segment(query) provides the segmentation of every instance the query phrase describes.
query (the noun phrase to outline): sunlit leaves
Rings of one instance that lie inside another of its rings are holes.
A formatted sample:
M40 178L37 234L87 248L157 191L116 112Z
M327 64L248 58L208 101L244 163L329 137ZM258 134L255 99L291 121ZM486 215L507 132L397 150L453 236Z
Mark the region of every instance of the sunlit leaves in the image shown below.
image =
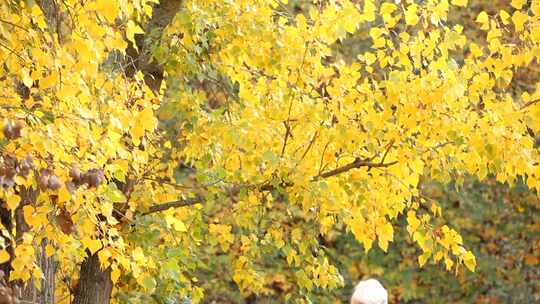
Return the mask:
M452 0L452 4L457 6L466 7L468 3L468 0Z
M55 188L43 187L32 204L21 193L23 187L38 189L38 176L9 176L14 185L0 195L11 213L21 206L30 237L15 256L15 275L26 280L34 258L21 258L45 236L54 244L46 254L61 254L62 267L71 268L88 252L99 254L102 265L111 265L113 282L127 281L147 291L187 286L185 292L200 296L201 291L193 286L199 270L227 264L230 277L244 294L264 293L276 278L260 265L275 264L293 292L337 287L344 282L326 256L321 243L335 234L351 232L366 252L376 243L384 251L390 250L399 221L405 217L410 238L420 250L417 260L422 265L434 261L451 271L465 267L474 272L476 261L455 228L432 225L442 212L434 198L425 198L420 185L425 178L443 181L460 180L468 174L483 178L492 175L510 183L518 176L527 176L530 187L538 187L538 154L528 133L539 128L536 86L531 84L527 94L512 92L516 75L538 59L540 30L535 24L538 6L525 10L525 1L514 1L504 10L481 12L471 19L484 33L478 38L448 17L470 3L466 0L436 1L333 1L308 3L298 11L279 1L185 1L169 26L154 33L145 33L152 14L152 1L96 1L61 6L60 30L49 28L46 17L37 4L13 13L8 9L2 10L2 18L23 28L2 24L0 55L5 63L0 117L26 122L22 136L2 136L2 152L22 158L29 152L36 156L37 170L51 170L55 175ZM144 83L156 75L138 69L147 64L164 73L161 90L152 90ZM152 46L144 48L145 55L134 59L128 46L138 48L135 36L151 34ZM101 170L99 178L74 178L68 172L74 164L82 171ZM170 270L157 273L155 265L165 260ZM352 54L342 55L343 48L359 44ZM197 205L180 203L197 196ZM170 202L170 210L153 208ZM222 258L210 261L208 257L219 253ZM48 224L48 216L57 220Z
M489 30L489 18L486 12L484 11L482 11L477 17L475 21L481 24L481 29L484 30Z
M4 263L10 260L10 256L8 252L4 249L0 250L0 263Z
M511 6L518 10L521 9L526 2L526 0L512 0L511 2Z
M517 32L520 32L524 30L524 25L525 23L528 19L528 15L519 11L515 11L511 18Z

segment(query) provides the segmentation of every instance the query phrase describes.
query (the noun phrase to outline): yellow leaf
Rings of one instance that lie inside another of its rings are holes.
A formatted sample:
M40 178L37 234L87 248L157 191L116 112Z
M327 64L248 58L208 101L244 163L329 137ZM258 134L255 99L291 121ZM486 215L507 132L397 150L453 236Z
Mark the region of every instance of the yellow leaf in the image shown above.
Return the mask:
M416 217L416 213L413 211L408 211L407 214L407 223L408 221L407 231L412 235L417 229L420 224L420 220Z
M22 75L22 80L24 85L29 88L32 87L33 83L33 80L28 72L24 67L21 71Z
M144 129L150 131L154 129L156 125L156 120L153 115L153 111L151 107L147 107L139 113L139 121Z
M130 134L135 145L139 145L140 143L141 137L144 136L144 130L143 126L139 123L136 123L130 130Z
M53 255L54 253L54 247L52 245L48 244L47 243L45 250L46 256L49 257Z
M405 20L407 25L413 26L417 24L419 20L418 14L417 13L418 7L416 4L412 4L408 6L405 12Z
M99 13L105 17L108 22L113 23L119 12L117 1L105 0L98 0L96 3L96 8Z
M18 206L21 200L21 198L17 195L8 193L7 196L6 202L9 209L11 210L15 210Z
M51 74L47 76L40 80L39 84L40 86L40 88L48 88L58 83L59 79L58 74L56 73L51 73Z
M434 261L436 262L440 261L443 257L443 252L441 251L437 251L437 252L434 257Z
M365 0L364 3L364 10L363 15L365 20L370 22L375 20L375 12L376 8L374 3L373 0Z
M129 20L126 27L126 36L129 42L130 40L137 49L137 47L134 38L135 33L136 34L140 34L144 33L144 32L140 26L136 24L131 20ZM109 1L107 0L106 0L104 1Z
M481 28L483 30L488 30L489 28L489 17L485 11L483 11L477 16L476 21L482 25Z
M516 31L519 32L524 30L524 25L528 18L528 15L521 12L522 11L517 11L513 14L512 18L515 28Z
M393 13L396 9L397 8L395 4L391 3L388 3L386 2L381 5L380 12L382 14L389 14Z
M112 268L111 275L111 279L113 283L115 283L117 282L119 278L121 273L118 267L117 266L113 266Z
M454 263L449 257L445 257L445 262L446 270L449 270L447 271L451 270L452 267Z
M468 3L468 0L452 0L452 4L456 6L466 7Z
M92 254L93 254L99 250L102 246L102 245L101 241L96 239L92 239L88 237L84 237L81 241L82 245L83 243L84 248L88 248Z
M387 252L388 247L388 243L393 240L393 228L391 224L387 222L377 227L378 243L380 248L385 252Z
M1 251L0 249L0 264L3 263L4 263L10 260L10 255L6 250L2 249Z
M518 10L521 9L526 2L528 0L512 0L511 2L511 6Z
M132 253L133 259L138 262L142 262L146 260L145 257L145 256L141 248L139 247L137 247Z
M62 186L59 191L58 194L58 202L61 203L68 201L70 199L71 195L67 187L63 186Z
M475 256L469 251L468 251L464 254L463 259L464 263L467 268L472 272L475 272L476 262Z
M181 220L177 218L172 215L167 215L165 218L167 225L172 226L176 231L181 232L186 232L187 230L186 226L185 225Z
M36 224L35 221L36 217L34 217L34 208L30 205L25 205L23 208L23 216L26 222L27 223L31 226L33 227L37 225Z
M431 254L431 252L427 251L429 252L424 252L422 255L418 256L418 260L420 267L423 267L429 258Z
M511 17L510 16L505 10L501 10L499 14L501 19L502 23L506 25L510 22L507 20Z
M40 5L33 5L31 11L31 13L39 28L44 30L47 24L45 18L39 6Z

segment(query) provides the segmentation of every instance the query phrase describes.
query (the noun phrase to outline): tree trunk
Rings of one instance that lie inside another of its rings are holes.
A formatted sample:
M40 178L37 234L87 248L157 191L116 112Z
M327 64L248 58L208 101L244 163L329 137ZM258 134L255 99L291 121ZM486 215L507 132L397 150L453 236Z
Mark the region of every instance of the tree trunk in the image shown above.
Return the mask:
M97 253L86 258L81 265L78 283L75 292L74 304L109 304L113 286L110 274L111 272L110 268L102 270Z
M36 257L36 264L42 271L43 275L38 284L33 277L26 283L19 281L9 282L9 277L12 270L10 262L0 265L0 269L4 272L6 281L8 281L9 287L18 289L16 296L20 299L22 303L45 304L55 304L55 284L57 264L53 256L47 257L45 250L48 243L48 239L43 239L41 243L35 247ZM16 230L16 239L21 240L24 233L29 231L29 227L25 221L22 210L25 205L30 204L35 204L38 192L31 189L21 188L19 194L22 198L22 202L16 210L13 217L9 210L3 207L4 202L0 202L0 216L2 224L9 230L13 229L14 223ZM13 258L15 244L10 244L7 250Z
M181 8L183 0L161 0L158 4L154 5L152 16L145 27L145 34L136 34L135 39L139 51L136 50L130 42L126 51L129 57L126 71L128 76L131 77L139 70L143 73L145 82L154 92L158 92L163 78L163 67L159 64L151 61L150 47L158 41L161 36L164 29L173 19L176 14Z
M45 249L48 242L45 238L37 250L37 257L36 261L43 273L43 277L41 280L40 288L38 289L33 278L22 288L20 299L24 301L23 303L44 304L55 304L55 276L57 267L57 263L54 260L54 256L48 257L46 256Z

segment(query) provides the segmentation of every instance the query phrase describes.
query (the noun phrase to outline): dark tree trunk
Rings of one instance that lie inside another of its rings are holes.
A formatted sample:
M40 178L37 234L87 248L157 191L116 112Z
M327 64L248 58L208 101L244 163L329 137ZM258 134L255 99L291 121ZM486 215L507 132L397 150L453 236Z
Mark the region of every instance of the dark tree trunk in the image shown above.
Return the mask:
M103 270L100 264L97 253L87 257L81 265L78 283L75 292L74 304L109 304L113 286L110 274L111 272L110 268Z
M161 36L163 30L173 19L176 14L181 8L183 0L162 0L153 7L152 16L146 25L144 34L136 34L135 39L139 51L137 51L129 41L126 52L129 57L126 72L130 78L138 71L142 72L146 83L154 92L158 92L163 78L163 67L159 64L151 61L150 47L158 41Z

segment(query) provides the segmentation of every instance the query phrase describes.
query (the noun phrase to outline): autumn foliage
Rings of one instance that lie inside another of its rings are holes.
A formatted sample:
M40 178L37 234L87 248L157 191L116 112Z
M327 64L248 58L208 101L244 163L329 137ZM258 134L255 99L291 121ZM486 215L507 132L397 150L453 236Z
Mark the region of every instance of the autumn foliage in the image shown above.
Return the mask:
M475 271L479 262L458 231L459 227L446 221L439 201L423 191L426 181L462 185L467 178L488 179L513 186L518 180L532 191L540 190L540 155L534 139L540 128L540 86L538 80L540 49L540 0L514 0L501 6L487 7L468 17L468 0L349 1L207 0L88 0L1 0L0 5L0 180L1 220L0 261L10 293L23 300L38 303L147 303L152 299L159 303L201 302L206 298L223 304L239 295L247 302L267 301L304 303L347 284L329 248L336 236L354 235L355 251L368 253L374 246L386 253L398 233L406 233L398 245L417 250L409 257L422 266L429 262L455 274ZM523 74L531 75L523 85Z

